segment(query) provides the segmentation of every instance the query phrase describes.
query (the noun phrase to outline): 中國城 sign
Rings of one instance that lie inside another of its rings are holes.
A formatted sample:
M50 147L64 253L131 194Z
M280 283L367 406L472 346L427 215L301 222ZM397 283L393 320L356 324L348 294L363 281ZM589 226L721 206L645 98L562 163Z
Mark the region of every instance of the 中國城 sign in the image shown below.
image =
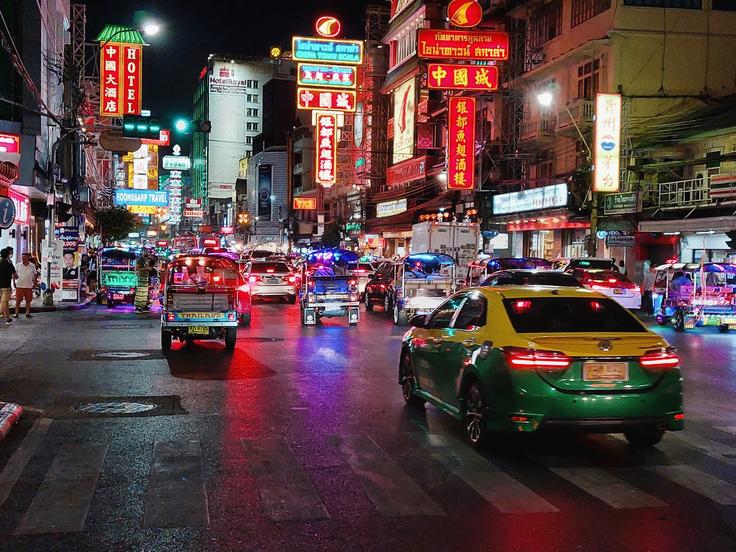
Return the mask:
M297 88L297 108L305 110L320 110L350 112L355 112L356 106L356 94L354 90L330 90L314 88Z
M427 85L428 89L451 90L486 91L497 91L499 80L497 66L462 65L442 63L428 63L427 68Z
M363 61L363 42L358 40L345 40L294 36L292 39L292 59L296 61L321 62L360 65Z

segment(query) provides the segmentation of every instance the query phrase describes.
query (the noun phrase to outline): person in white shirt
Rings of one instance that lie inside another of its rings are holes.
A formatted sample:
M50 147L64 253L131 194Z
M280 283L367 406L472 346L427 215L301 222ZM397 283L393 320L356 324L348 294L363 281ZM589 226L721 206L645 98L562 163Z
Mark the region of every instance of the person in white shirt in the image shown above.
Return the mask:
M19 317L21 302L25 299L26 318L33 318L30 313L33 294L33 289L36 284L38 276L37 266L30 262L30 254L25 251L22 255L21 263L16 266L16 272L17 276L15 281L16 291L15 314L15 318Z

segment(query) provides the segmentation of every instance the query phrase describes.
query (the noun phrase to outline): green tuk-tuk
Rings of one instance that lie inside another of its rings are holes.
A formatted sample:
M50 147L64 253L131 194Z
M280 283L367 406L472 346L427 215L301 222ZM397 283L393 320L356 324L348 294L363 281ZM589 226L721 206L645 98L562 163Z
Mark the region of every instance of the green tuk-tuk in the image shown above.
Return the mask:
M138 257L136 252L120 248L103 248L97 254L97 303L102 304L105 300L109 308L113 308L117 304L124 303L133 304L134 302L137 280L135 269L135 264Z

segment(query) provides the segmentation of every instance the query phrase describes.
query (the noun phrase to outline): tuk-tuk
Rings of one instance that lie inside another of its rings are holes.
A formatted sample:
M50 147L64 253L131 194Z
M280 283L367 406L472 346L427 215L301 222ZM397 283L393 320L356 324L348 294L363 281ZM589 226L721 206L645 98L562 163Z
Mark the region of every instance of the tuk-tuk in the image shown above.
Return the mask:
M301 280L302 284L300 303L302 325L316 325L319 320L324 317L347 317L349 325L354 326L358 324L360 316L358 282L357 278L350 273L351 263L356 263L359 257L351 251L339 249L323 249L309 254L302 266Z
M736 288L736 266L728 264L714 263L668 263L657 267L652 298L657 321L661 326L671 323L674 329L679 332L697 327L708 326L717 326L724 333L736 328L736 306L734 295Z
M168 264L165 275L165 289L161 320L161 341L164 351L171 348L173 338L190 343L196 339L207 340L224 338L226 347L232 350L235 346L239 322L245 325L250 324L251 312L250 295L248 287L241 275L236 262L223 256L215 255L184 255L176 258Z
M138 256L136 252L120 248L102 248L97 255L97 291L96 300L97 304L102 304L104 300L108 307L112 308L121 303L133 304L135 296L137 281L135 266Z
M472 287L479 286L490 275L500 270L513 269L521 269L532 270L538 268L534 261L523 258L506 257L495 258L489 257L473 261L469 264L464 283L466 287Z
M413 316L430 313L448 297L457 290L455 274L457 264L454 258L448 255L437 253L427 252L408 255L397 268L396 283L391 300L393 314L392 318L395 325L405 325Z

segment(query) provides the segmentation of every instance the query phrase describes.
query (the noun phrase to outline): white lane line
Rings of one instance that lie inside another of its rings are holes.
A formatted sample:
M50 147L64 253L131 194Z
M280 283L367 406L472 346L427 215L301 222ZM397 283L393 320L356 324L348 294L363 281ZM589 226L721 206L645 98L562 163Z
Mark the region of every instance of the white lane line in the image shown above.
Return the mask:
M28 463L39 446L47 432L53 420L48 418L40 418L34 424L28 432L26 436L18 447L13 453L0 474L0 507L4 503L14 487Z
M329 514L312 482L296 458L290 446L283 437L252 440L241 439L251 474L254 478L260 494L265 514L273 521L306 521L328 519Z
M736 486L727 482L721 480L711 475L686 465L667 465L665 466L656 466L648 467L647 469L684 487L711 500L720 505L736 505Z
M29 534L83 531L91 501L95 492L98 478L109 446L107 443L66 444L59 450L33 500L16 530L16 534Z
M673 440L682 445L697 449L706 455L710 457L732 466L736 466L736 448L724 444L717 441L702 437L692 432L686 432L682 434L676 433L665 436L669 440Z
M654 507L663 507L667 504L607 472L599 468L560 468L548 466L552 472L576 486L615 509L620 509Z
M736 435L736 426L717 426L719 427L714 428L732 435Z
M534 513L555 512L559 510L527 487L464 444L445 435L427 434L425 447L429 450L432 456L502 513Z
M153 461L149 474L149 481L146 493L143 528L161 528L206 526L209 522L207 499L204 482L203 462L200 442L196 440L178 440L176 441L155 441L154 446Z
M360 478L365 492L378 511L384 516L412 516L416 515L443 516L444 512L394 460L380 447L367 436L345 437L340 444L340 450L345 454L352 469Z

